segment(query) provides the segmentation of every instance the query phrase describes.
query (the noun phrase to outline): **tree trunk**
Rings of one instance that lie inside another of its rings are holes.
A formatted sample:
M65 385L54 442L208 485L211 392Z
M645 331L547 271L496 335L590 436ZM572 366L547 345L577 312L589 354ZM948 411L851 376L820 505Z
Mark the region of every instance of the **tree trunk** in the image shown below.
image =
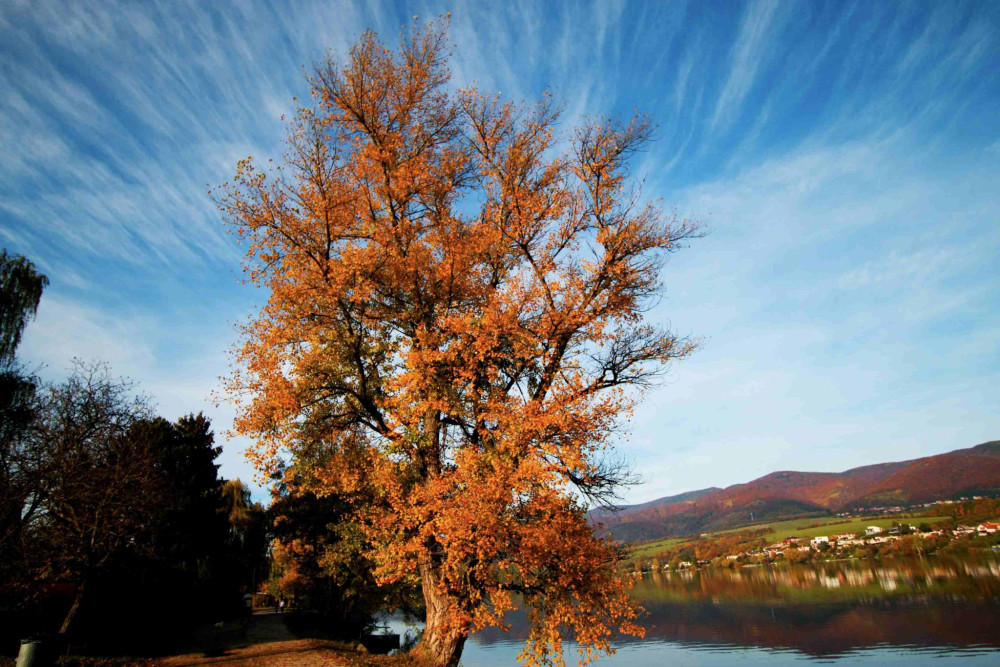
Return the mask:
M68 631L74 618L78 611L85 592L86 580L82 580L78 587L72 604L59 630L59 635L65 635Z
M421 564L420 569L422 586L426 608L426 622L422 637L417 647L417 653L425 660L436 667L457 667L467 637L466 633L446 627L448 619L458 603L456 598L441 593L437 588L440 580L438 569L430 564Z

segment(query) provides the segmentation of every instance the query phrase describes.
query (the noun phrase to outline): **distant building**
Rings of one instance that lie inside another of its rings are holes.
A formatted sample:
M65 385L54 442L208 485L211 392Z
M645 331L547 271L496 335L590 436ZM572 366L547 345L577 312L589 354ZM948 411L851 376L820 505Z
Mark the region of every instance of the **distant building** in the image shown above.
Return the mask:
M997 532L998 528L1000 528L1000 523L992 522L988 522L981 524L977 527L977 531L982 534L992 534Z
M822 544L829 544L829 536L817 536L810 541L810 545L814 548L818 548Z
M877 535L883 532L882 528L878 526L870 526L865 529L865 536L872 536Z

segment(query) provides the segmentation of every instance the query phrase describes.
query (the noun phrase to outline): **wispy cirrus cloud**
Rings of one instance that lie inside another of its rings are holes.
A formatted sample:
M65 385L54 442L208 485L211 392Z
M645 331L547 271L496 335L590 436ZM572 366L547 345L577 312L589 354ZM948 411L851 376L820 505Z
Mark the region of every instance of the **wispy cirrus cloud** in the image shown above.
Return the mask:
M677 323L700 323L703 328L680 329L708 337L702 350L675 369L672 379L639 410L629 451L650 480L635 500L647 500L681 490L742 482L778 469L837 470L880 461L915 457L972 445L995 437L1000 425L991 388L1000 380L1000 351L991 338L998 324L993 314L1000 305L1000 284L992 267L1000 266L1000 202L987 184L1000 177L1000 164L987 149L945 173L926 157L919 133L902 133L889 140L803 150L753 166L731 177L690 187L680 195L683 210L710 211L711 235L672 260L667 270L668 297L659 314ZM709 458L703 463L689 461L687 443ZM735 457L745 462L741 470L718 464Z
M206 189L228 179L240 157L279 157L284 129L278 117L309 97L303 74L328 51L338 58L364 29L373 28L391 45L412 24L450 12L453 82L530 101L549 88L566 108L564 130L587 115L649 112L659 138L636 166L647 197L708 222L714 233L673 258L666 275L668 296L654 316L707 339L705 349L683 364L638 414L624 448L659 477L632 493L634 499L737 481L781 467L835 468L966 445L999 427L988 397L1000 371L992 336L1000 326L996 276L1000 123L994 111L1000 101L1000 9L989 3L752 2L715 5L693 2L418 3L278 2L73 3L8 1L0 18L0 242L34 259L53 280L24 345L26 361L48 361L55 377L70 356L103 356L152 391L171 415L200 404L228 363L223 352L235 335L230 324L259 305L263 295L237 286L241 249L227 236ZM246 475L236 442L226 445L224 473ZM225 429L232 412L213 410L217 433Z
M742 108L744 100L755 83L758 74L765 65L769 57L780 48L778 41L774 33L780 28L779 19L783 4L776 0L756 0L746 8L736 41L732 49L730 70L717 100L714 113L709 124L709 131L725 130L733 121Z

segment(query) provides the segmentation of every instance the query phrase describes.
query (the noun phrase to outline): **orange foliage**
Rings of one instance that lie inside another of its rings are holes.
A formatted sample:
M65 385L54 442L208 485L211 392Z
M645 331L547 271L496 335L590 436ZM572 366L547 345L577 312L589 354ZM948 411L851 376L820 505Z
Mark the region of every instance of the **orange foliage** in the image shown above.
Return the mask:
M991 519L1000 515L1000 498L982 498L952 505L948 508L955 517L963 520L963 522Z
M264 309L246 325L229 388L239 407L236 431L257 439L253 457L261 472L274 471L279 455L290 455L313 492L356 493L375 500L355 508L376 550L382 582L420 576L429 615L420 650L436 664L456 664L467 634L488 625L503 626L504 615L520 600L528 606L535 628L523 657L530 664L561 662L561 628L580 641L584 660L607 650L614 633L641 634L635 606L611 566L621 557L613 542L596 537L585 518L583 499L607 499L622 471L605 461L610 437L638 394L624 388L648 384L670 360L686 356L695 344L645 322L641 314L658 291L662 259L698 231L696 225L665 216L655 204L644 204L630 182L627 162L650 138L646 119L589 121L562 141L555 133L560 110L547 95L535 106L518 105L469 89L449 93L444 26L431 23L390 52L371 32L363 36L342 67L328 61L312 78L315 108L301 109L292 122L285 165L264 171L247 158L219 200L233 227L249 244L247 274L271 295Z

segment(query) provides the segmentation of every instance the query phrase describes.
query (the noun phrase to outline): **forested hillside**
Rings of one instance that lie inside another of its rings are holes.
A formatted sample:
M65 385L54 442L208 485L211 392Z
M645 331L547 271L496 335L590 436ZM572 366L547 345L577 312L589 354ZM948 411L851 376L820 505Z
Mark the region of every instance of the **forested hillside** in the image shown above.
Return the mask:
M747 525L754 521L815 515L820 516L867 507L919 503L979 494L990 494L1000 491L1000 441L991 441L969 448L918 459L865 466L838 473L779 471L749 482L721 489L711 488L663 498L645 504L623 507L619 511L597 510L591 512L591 519L602 524L605 531L620 540L632 542L662 537L686 535Z

